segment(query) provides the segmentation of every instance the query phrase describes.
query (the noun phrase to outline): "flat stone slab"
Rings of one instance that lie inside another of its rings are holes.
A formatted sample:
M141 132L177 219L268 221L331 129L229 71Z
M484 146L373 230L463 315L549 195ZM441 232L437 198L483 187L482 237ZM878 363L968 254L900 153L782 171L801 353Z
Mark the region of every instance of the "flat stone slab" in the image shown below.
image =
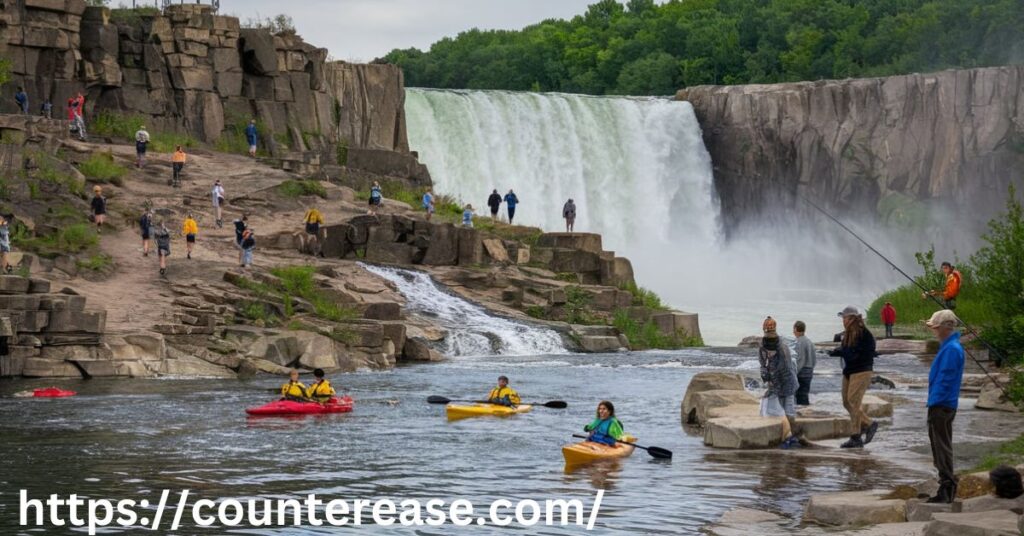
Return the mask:
M967 513L944 513L934 514L933 519L926 528L924 536L1016 536L1020 535L1019 526L1020 515L1008 510Z
M691 400L695 413L691 416L696 419L695 423L703 425L711 417L710 411L714 409L738 406L744 406L747 411L753 411L752 416L759 416L760 408L760 399L754 394L744 390L710 390L693 394Z
M907 520L915 522L924 522L931 521L934 514L941 513L952 513L954 504L933 504L925 502L921 500L914 499L907 502Z
M788 421L783 417L758 417L723 417L710 419L705 423L704 432L704 444L716 448L741 449L763 449L777 447L788 433L789 429Z
M901 523L906 521L906 501L897 499L884 499L890 492L886 490L870 490L868 491L832 493L812 496L805 507L804 521L833 526L859 526L886 523Z

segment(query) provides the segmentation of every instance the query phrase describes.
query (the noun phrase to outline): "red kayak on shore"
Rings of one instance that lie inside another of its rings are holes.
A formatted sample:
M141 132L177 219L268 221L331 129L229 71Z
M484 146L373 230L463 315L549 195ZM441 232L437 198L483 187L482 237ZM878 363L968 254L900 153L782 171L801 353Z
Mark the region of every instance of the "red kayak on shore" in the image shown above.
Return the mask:
M288 400L282 400L271 402L262 406L245 409L247 414L255 416L280 416L314 414L327 414L351 412L353 408L353 401L351 397L345 396L340 398L333 397L326 405L315 402L303 402Z
M51 398L60 398L73 396L77 394L76 391L64 390L54 387L45 388L34 389L32 397Z

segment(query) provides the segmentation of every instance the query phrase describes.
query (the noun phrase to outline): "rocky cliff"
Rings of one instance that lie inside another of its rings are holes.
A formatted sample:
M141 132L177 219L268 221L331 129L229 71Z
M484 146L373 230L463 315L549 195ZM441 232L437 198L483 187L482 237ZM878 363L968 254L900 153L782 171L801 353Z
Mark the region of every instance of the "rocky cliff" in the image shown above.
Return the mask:
M185 133L210 144L227 134L237 135L251 117L259 120L262 146L275 157L314 152L318 163L360 166L368 171L429 182L429 176L409 152L404 119L404 86L401 69L390 65L358 65L328 60L328 50L310 45L293 33L272 34L267 30L241 28L238 18L213 14L208 6L195 4L173 5L157 15L127 9L115 10L86 6L84 0L0 0L0 53L11 62L12 78L1 90L11 96L17 86L25 86L34 114L45 99L54 103L54 117L65 117L65 100L81 91L87 96L86 117L87 124L104 111L142 114L151 130ZM2 99L1 112L16 112L13 99Z
M680 90L675 98L691 102L701 122L705 143L711 155L725 222L730 231L777 205L763 201L775 198L786 208L795 205L797 193L847 211L872 214L885 220L891 207L909 203L944 204L983 219L1002 204L1008 183L1020 181L1024 167L1024 66L1009 66L879 78L769 85L699 86Z

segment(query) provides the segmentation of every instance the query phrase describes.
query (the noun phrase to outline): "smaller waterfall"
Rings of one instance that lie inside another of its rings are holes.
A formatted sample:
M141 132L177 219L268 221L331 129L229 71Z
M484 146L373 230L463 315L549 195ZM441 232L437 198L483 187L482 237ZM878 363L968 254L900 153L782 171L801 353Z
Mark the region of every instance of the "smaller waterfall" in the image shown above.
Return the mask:
M442 352L449 356L517 355L567 354L559 334L552 330L492 316L485 309L443 290L425 273L394 268L360 264L364 269L396 284L407 301L407 310L423 315L436 318L448 331Z

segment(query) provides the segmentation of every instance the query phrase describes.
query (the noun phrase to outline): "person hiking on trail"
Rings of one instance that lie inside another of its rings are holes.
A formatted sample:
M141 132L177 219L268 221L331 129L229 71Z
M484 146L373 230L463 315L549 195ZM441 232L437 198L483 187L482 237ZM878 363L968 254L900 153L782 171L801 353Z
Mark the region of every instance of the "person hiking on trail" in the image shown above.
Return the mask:
M100 233L104 222L107 210L107 204L106 199L102 194L102 188L97 184L93 189L94 195L90 204L94 222L96 225L98 235Z
M166 274L166 260L170 253L170 248L171 238L169 230L166 228L165 223L161 221L157 227L155 233L160 268L159 273L162 276Z
M245 229L240 245L243 254L241 264L242 269L250 268L253 262L253 254L256 244L254 234L251 229Z
M187 259L191 259L191 254L192 254L198 232L198 225L191 212L189 212L183 223L183 233L186 239Z
M795 396L797 405L804 406L810 405L809 398L810 387L816 364L816 351L814 343L806 336L806 325L802 320L794 323L793 333L795 340L796 366L798 386Z
M72 102L72 120L80 141L86 141L86 132L84 118L84 111L85 97L80 91Z
M473 226L473 222L474 210L471 204L467 204L464 208L462 216L462 226L472 228Z
M516 207L519 201L515 193L510 189L508 193L504 196L504 200L507 206L508 217L510 226L512 224L515 215Z
M873 364L876 350L874 337L866 327L862 317L855 306L848 306L837 314L843 319L844 330L839 347L829 352L830 356L841 358L843 379L841 389L843 405L850 415L853 433L848 441L841 444L841 448L860 448L871 442L878 430L878 423L871 420L865 413L862 407L862 400L870 384L873 373Z
M30 106L29 103L29 99L27 94L24 90L23 87L19 86L16 93L14 98L19 109L23 114L28 115Z
M243 213L240 218L233 221L235 233L235 239L236 245L239 249L239 264L244 267L245 264L243 260L244 251L242 247L242 243L245 233L248 229L247 220L247 215Z
M48 119L52 119L52 112L53 106L50 100L46 99L42 104L40 108L40 116Z
M382 191L378 181L374 181L370 189L370 194L368 204L369 204L368 215L376 215L382 203Z
M152 220L153 216L152 210L146 209L143 213L139 220L139 224L143 250L143 256L147 258L150 248L150 244L153 222Z
M172 187L176 188L180 187L180 176L183 168L186 162L187 156L181 145L177 145L175 151L172 156Z
M426 220L430 221L433 214L435 210L434 203L434 198L429 187L426 189L422 199L422 205L426 213Z
M893 338L893 327L896 321L896 311L890 302L886 302L880 312L881 320L885 327L885 338Z
M501 375L498 379L497 387L493 388L487 398L488 403L514 407L518 406L521 402L520 396L515 390L508 386L509 380L507 376Z
M954 468L952 426L957 410L965 363L965 353L960 341L959 320L953 311L947 309L935 312L926 323L940 342L939 350L931 364L928 381L927 420L928 432L934 465L938 472L940 485L936 495L928 499L928 503L952 503L956 497L957 483Z
M217 178L211 190L212 202L216 215L216 219L215 223L218 228L223 228L223 222L222 207L226 201L225 196L225 192L220 180Z
M0 215L0 271L10 274L13 270L12 266L8 263L8 255L11 251L10 234L10 224L8 218Z
M962 281L962 275L950 262L942 262L941 269L945 277L945 285L943 291L934 290L922 295L922 298L941 295L945 309L955 310L956 306L956 299L960 292Z
M257 150L257 140L258 142L256 120L252 119L247 127L246 126L245 133L246 138L249 148L249 155L255 158Z
M499 211L502 200L501 196L495 188L488 198L487 205L489 206L492 220L497 220L497 216Z
M315 256L323 256L321 244L321 226L325 224L324 218L319 210L314 207L310 207L306 212L303 220L306 234L310 236L311 243L308 251Z
M576 206L573 199L569 198L563 207L562 215L566 222L566 232L573 232L576 215Z
M781 448L786 449L796 447L800 445L797 432L796 420L795 394L798 386L798 379L787 345L780 342L780 338L777 333L777 322L770 316L764 320L762 327L764 333L759 350L759 358L761 379L765 382L766 388L763 398L776 398L790 424L790 436L783 441Z
M136 148L137 156L136 167L141 169L145 164L145 157L148 145L150 141L150 137L144 126L140 126L135 135Z

